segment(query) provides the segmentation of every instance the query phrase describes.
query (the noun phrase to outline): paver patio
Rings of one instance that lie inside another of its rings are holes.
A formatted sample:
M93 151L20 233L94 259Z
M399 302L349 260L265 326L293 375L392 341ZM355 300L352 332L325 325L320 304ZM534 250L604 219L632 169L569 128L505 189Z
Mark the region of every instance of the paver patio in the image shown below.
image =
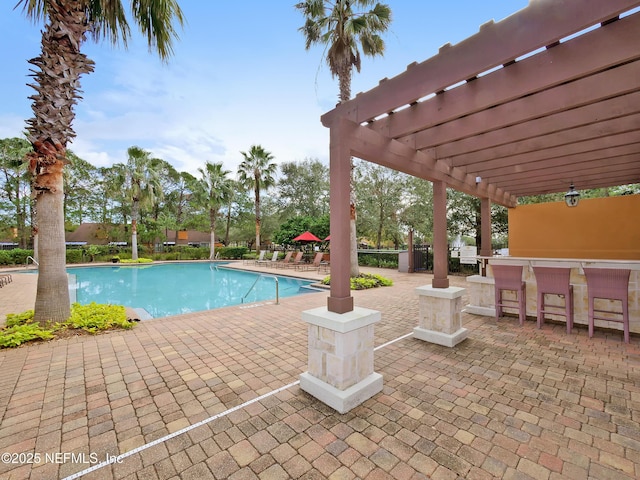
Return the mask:
M280 479L293 478L366 479L562 479L629 479L640 478L640 352L637 335L625 346L619 333L599 332L590 340L582 327L567 336L563 325L547 324L539 331L531 319L521 328L513 316L498 320L464 314L464 326L471 331L467 340L451 350L407 337L390 344L384 344L411 332L417 321L418 300L413 288L431 282L431 276L383 271L395 281L394 287L354 292L356 305L382 311L382 321L376 325L375 370L384 376L384 391L342 416L301 390L295 383L307 364L307 332L300 311L327 304L325 292L284 299L278 305L266 303L144 321L130 331L79 337L0 351L0 453L40 454L40 464L25 463L29 456L1 456L0 479L60 479L88 469L110 456L136 452L81 477L87 479ZM34 290L19 276L18 280L0 289L0 305ZM163 437L210 418L202 425L168 439ZM452 285L465 286L464 278L450 277ZM262 399L225 413L264 394Z

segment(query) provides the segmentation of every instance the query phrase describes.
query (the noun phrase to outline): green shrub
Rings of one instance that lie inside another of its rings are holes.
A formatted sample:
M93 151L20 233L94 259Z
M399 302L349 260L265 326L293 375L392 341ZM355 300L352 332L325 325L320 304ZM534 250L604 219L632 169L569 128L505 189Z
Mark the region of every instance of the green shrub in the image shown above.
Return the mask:
M122 328L127 329L132 328L133 325L126 317L125 307L120 305L97 304L94 302L88 305L73 304L71 316L67 324L69 327L81 329L91 333L112 328Z
M195 260L204 259L208 258L210 253L209 248L203 247L182 247L180 251L180 259L188 259Z
M145 263L149 263L153 262L153 260L149 258L145 258L141 257L136 260L128 259L122 259L121 258L120 263L128 264Z
M362 252L358 254L358 261L359 265L383 268L398 268L398 254L394 253L362 253Z
M66 252L66 262L69 263L82 263L83 261L83 251L79 249L68 249Z
M19 314L6 314L6 327L0 330L0 348L9 348L16 347L26 342L38 339L48 339L53 338L56 325L49 329L43 328L38 324L32 323L34 314L34 310L28 310Z
M220 258L227 259L242 259L245 254L249 251L247 247L223 247L215 250L219 253Z
M34 254L33 250L21 249L14 249L8 251L11 258L11 263L17 265L24 265L30 255L33 258Z
M6 315L6 326L10 327L23 324L28 323L32 321L34 316L34 310L27 310L27 311L17 314L10 313Z
M0 265L9 265L12 263L12 259L10 254L9 251L5 250L0 250Z
M10 326L0 331L0 348L5 348L16 347L26 342L38 339L48 339L53 338L53 330L44 329L38 324L27 323Z
M69 329L81 329L90 333L116 328L131 329L134 324L127 319L124 306L91 303L85 306L75 303L71 307L71 316L67 322L51 324L44 328L37 323L33 323L34 310L30 310L17 314L6 314L6 327L0 329L0 348L16 347L26 342L38 339L51 339L59 332Z
M356 277L350 277L350 288L353 290L359 290L372 288L376 288L382 286L389 286L393 285L393 281L387 278L377 274L368 274L364 273L366 274L361 274ZM330 285L330 276L326 276L321 282L326 285Z

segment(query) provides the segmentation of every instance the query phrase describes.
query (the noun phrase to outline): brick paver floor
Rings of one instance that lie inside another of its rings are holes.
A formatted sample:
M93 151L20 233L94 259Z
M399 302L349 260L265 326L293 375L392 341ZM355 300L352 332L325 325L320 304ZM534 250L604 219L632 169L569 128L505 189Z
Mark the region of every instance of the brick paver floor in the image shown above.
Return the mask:
M141 322L131 331L79 337L0 351L0 430L0 479L52 479L69 477L119 454L118 461L83 475L83 479L402 479L640 479L640 349L637 335L624 345L620 334L600 331L590 340L584 327L567 336L562 325L547 324L539 331L531 319L521 328L515 318L495 319L464 314L464 324L471 331L468 339L451 350L407 337L375 350L375 370L384 376L384 390L347 414L339 414L299 389L295 382L306 367L307 334L301 311L326 304L326 292L281 300L281 304L249 305ZM417 321L418 300L413 288L431 282L431 276L384 271L396 281L393 287L354 293L356 305L381 310L383 320L374 327L377 347L411 332ZM17 295L10 286L0 288L0 304ZM464 287L464 279L451 277L452 283Z

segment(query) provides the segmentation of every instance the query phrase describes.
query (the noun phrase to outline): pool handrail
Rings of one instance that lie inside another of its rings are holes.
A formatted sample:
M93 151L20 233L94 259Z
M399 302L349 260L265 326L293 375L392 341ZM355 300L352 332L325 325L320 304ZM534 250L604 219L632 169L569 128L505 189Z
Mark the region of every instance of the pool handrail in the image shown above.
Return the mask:
M31 256L27 256L26 260L25 261L25 268L28 268L29 260L30 259L31 259L33 264L37 265L39 268L39 263L35 258Z
M240 303L244 304L244 301L249 294L253 289L259 280L264 277L268 278L272 278L275 280L276 292L276 305L280 304L279 303L279 281L277 276L265 274L260 274L256 279L248 290L242 298Z

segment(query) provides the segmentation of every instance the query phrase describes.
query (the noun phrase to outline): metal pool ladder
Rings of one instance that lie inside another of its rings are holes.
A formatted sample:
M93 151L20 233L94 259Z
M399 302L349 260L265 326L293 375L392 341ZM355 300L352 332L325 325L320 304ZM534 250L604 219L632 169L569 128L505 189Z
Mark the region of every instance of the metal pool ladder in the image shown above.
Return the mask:
M27 256L25 263L25 268L28 268L29 260L30 258L32 261L32 263L38 266L39 266L39 262L35 260L35 258L31 256Z
M279 282L278 277L272 275L260 274L262 275L258 276L252 285L242 298L241 303L244 303L244 301L249 294L253 289L259 280L263 278L272 278L275 280L276 298L276 304L279 304Z

